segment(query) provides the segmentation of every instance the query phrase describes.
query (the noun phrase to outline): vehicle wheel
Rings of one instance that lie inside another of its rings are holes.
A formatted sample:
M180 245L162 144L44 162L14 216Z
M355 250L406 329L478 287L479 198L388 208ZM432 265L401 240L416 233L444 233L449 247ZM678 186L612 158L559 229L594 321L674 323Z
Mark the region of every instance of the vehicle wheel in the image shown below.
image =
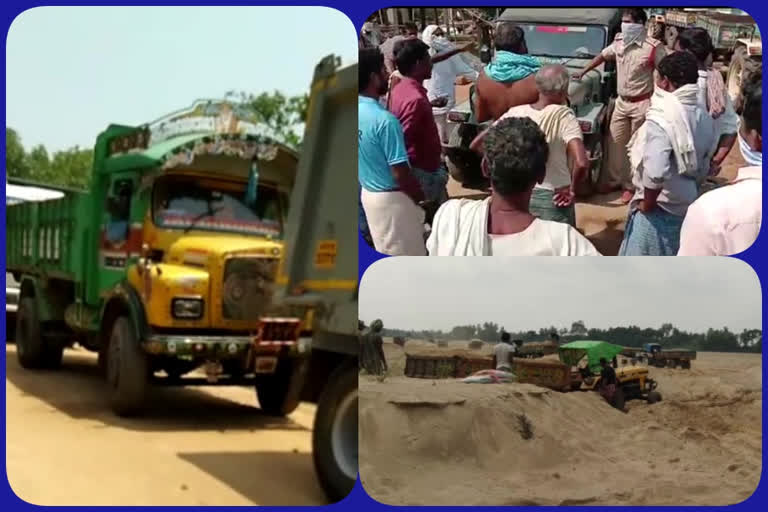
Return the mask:
M20 365L27 369L52 369L60 366L63 353L63 346L54 343L46 342L41 329L36 302L33 297L23 297L20 302L16 320L17 346L17 355Z
M736 111L740 113L741 107L741 87L744 77L745 64L748 59L747 48L743 46L739 46L734 51L731 57L727 74L726 83L726 89Z
M613 397L613 401L612 406L617 409L623 411L625 407L625 397L623 389L620 387L618 387Z
M271 416L285 416L293 412L299 406L299 392L294 384L302 379L296 373L303 373L306 366L306 361L297 362L287 359L278 362L278 366L274 375L260 379L255 386L260 409Z
M313 461L319 481L326 495L331 502L336 502L346 497L351 491L357 478L358 468L358 377L352 365L345 365L332 374L319 399L313 430Z
M660 393L656 391L650 391L647 396L647 403L649 404L653 404L661 401L662 397Z
M111 407L115 413L121 416L130 416L140 414L143 410L149 385L150 369L148 358L141 348L130 321L127 317L123 316L116 319L110 337L106 365Z
M691 367L691 362L689 361L684 361L682 364L682 368L685 369L690 369Z

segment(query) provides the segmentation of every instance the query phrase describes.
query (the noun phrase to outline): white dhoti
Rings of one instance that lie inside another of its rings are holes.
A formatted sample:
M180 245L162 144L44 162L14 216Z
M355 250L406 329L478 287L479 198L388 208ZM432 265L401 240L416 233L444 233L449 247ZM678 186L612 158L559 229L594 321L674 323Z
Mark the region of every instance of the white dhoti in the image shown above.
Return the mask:
M383 254L394 256L422 256L426 255L424 232L425 211L403 192L370 192L364 189L360 193L371 236L376 250Z

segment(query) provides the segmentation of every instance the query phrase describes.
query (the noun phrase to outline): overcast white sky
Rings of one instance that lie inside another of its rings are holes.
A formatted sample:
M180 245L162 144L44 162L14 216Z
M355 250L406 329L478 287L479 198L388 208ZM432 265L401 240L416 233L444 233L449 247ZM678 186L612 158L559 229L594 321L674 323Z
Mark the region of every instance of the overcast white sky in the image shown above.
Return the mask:
M740 331L745 328L761 328L761 292L756 273L745 263L737 259L715 257L687 258L522 258L403 257L382 259L367 270L362 279L359 304L360 318L367 322L380 317L386 327L409 329L449 329L454 326L494 321L512 332L552 326L569 328L573 321L583 320L587 327L602 328L627 325L656 328L669 321L682 330L697 331L727 326L730 330Z

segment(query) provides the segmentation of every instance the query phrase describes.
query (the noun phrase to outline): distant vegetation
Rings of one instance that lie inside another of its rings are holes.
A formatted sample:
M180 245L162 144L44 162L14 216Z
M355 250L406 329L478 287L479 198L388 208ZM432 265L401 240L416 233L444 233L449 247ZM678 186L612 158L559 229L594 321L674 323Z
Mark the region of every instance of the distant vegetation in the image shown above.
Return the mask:
M664 324L659 328L642 328L637 326L615 327L604 329L589 329L582 321L572 323L570 329L552 326L534 331L515 332L509 331L513 339L518 338L527 341L543 341L551 339L551 333L558 333L562 342L581 340L591 340L604 341L628 347L639 347L646 343L658 343L667 348L684 348L705 351L762 353L762 329L745 329L740 333L732 332L728 328L716 329L711 328L702 333L696 333L683 331L669 323ZM424 330L420 331L395 329L384 329L384 335L392 337L396 336L411 339L457 340L466 341L477 338L490 343L498 342L504 327L492 322L482 324L457 326L449 331Z

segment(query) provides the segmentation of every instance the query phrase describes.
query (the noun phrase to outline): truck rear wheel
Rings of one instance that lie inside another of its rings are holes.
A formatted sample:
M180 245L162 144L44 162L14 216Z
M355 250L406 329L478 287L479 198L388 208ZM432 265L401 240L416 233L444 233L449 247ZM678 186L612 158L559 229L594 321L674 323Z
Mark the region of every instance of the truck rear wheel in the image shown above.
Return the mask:
M28 296L21 299L16 320L17 348L17 355L20 365L27 369L52 369L60 366L63 353L63 346L46 340L43 334L37 310L37 305L34 298Z
M297 371L303 371L305 361L297 362L290 360L280 360L274 375L260 379L255 386L259 405L262 411L272 416L285 416L293 412L299 406L299 392L293 387Z
M331 502L336 502L346 497L354 486L358 471L358 379L357 370L351 365L344 365L331 375L329 382L319 398L313 430L313 461L319 481L326 495Z
M150 377L149 364L148 358L141 348L130 321L127 317L123 316L116 319L110 337L106 364L111 406L114 412L120 416L130 416L138 414L143 410Z

